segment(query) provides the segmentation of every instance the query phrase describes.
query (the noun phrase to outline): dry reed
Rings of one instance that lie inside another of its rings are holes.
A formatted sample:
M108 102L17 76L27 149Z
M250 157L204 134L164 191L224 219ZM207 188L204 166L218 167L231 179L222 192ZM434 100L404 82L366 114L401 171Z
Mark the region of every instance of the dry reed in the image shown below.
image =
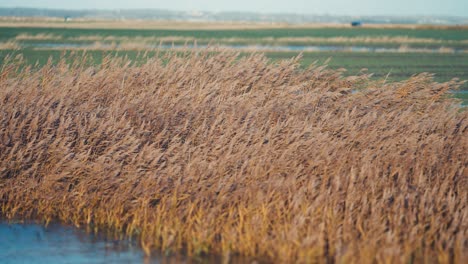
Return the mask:
M8 41L6 42L0 42L0 50L19 50L21 46L16 42L14 41Z
M306 70L298 69L299 57L273 64L261 54L243 57L228 51L213 52L193 51L158 56L139 66L125 59L106 58L100 66L86 66L86 57L77 57L72 65L49 63L41 68L26 67L20 57L6 59L0 74L0 215L6 218L34 219L46 222L57 221L125 237L137 237L146 253L160 249L186 253L190 256L201 254L241 255L267 261L308 263L313 262L405 263L414 262L467 263L467 193L468 113L459 109L456 99L447 98L447 91L458 86L460 82L434 83L430 74L422 74L400 83L370 82L367 75L343 77L341 72L314 65Z

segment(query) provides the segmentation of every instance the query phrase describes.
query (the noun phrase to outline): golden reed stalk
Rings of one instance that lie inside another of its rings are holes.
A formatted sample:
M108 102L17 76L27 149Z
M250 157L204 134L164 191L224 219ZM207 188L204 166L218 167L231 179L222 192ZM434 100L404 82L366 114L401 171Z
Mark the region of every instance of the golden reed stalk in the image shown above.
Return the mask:
M170 52L138 65L126 59L108 57L99 66L86 66L87 57L76 57L71 65L64 58L56 65L50 62L41 68L27 67L20 57L7 59L2 66L0 77L0 216L7 219L31 219L45 222L58 221L109 233L121 238L136 237L148 254L153 250L183 252L189 256L203 254L238 255L280 263L308 263L334 261L341 263L411 263L415 262L466 263L468 255L467 231L468 157L468 112L460 109L455 99L448 98L447 91L461 85L458 81L434 83L430 74L422 74L400 83L372 82L367 75L343 77L341 72L314 65L305 70L298 67L299 57L273 64L260 53L244 57L231 52L188 51L183 53Z

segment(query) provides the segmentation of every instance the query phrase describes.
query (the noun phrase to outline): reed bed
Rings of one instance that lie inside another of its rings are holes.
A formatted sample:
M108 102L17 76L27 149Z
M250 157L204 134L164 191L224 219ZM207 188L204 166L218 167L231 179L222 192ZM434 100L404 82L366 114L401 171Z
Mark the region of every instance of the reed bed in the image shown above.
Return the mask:
M217 52L201 51L171 52L150 58L142 65L123 58L106 58L100 66L89 66L86 55L67 65L65 57L57 64L50 63L40 68L26 66L20 57L8 58L2 66L0 81L0 216L7 219L31 219L45 222L58 221L121 238L137 238L147 255L156 249L193 256L208 254L223 255L226 262L233 256L245 256L259 261L285 263L343 262L348 263L466 263L468 256L467 164L468 160L468 112L460 109L457 100L448 97L448 91L460 86L459 80L436 84L430 74L421 74L403 82L370 81L367 74L343 78L342 72L315 65L307 69L299 69L299 57L273 64L260 53L241 58L238 53L221 50Z

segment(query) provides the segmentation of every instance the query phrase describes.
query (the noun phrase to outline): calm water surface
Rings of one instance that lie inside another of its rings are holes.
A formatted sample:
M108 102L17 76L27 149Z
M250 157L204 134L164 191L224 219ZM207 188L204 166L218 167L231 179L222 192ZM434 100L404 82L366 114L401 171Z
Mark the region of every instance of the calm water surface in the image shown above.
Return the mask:
M151 257L146 257L142 251L135 242L107 239L104 237L94 235L73 227L56 224L51 224L47 227L38 224L30 223L8 223L0 220L0 264L43 264L76 264L80 263L86 264L107 263L111 264L128 263L162 263L166 264L179 263L223 263L223 257L214 255L201 256L190 259L182 255L174 255L156 254ZM253 263L254 259L248 259L237 256L231 256L227 262L235 264Z
M397 48L393 48L369 46L354 46L320 45L249 45L223 44L218 46L238 50L272 51L291 52L312 52L331 52L335 51L348 52L387 52L394 53L401 52L401 49ZM31 43L23 44L23 47L36 48L61 48L65 49L82 48L92 48L96 45L92 43L56 43L40 42L38 43ZM202 49L210 47L210 45L202 44L195 45L191 44L179 45L181 44L148 44L145 48L158 48L169 49L173 48L180 49L202 48ZM102 48L120 48L119 44L114 45L103 43L99 45ZM426 48L423 52L430 53L440 53L440 49L436 48L430 49ZM404 52L421 52L422 48L406 48ZM454 49L453 53L461 53L465 52L465 49Z
M47 228L41 225L35 224L9 224L4 222L0 222L0 263L16 264L23 263L45 263L49 264L64 263L161 263L156 259L148 259L137 245L128 241L111 240L95 236L71 227L54 224L49 225Z

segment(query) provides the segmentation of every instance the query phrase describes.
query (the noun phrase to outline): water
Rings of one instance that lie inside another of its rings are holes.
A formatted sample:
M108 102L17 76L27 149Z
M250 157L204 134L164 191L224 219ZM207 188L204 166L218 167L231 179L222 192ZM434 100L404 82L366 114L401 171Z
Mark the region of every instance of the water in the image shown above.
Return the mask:
M384 52L396 53L399 52L419 52L423 51L429 53L440 53L440 49L430 49L406 48L402 50L398 48L392 48L369 46L343 46L321 45L302 45L304 46L296 45L224 45L218 45L221 47L239 50L272 51L294 52L332 52L336 51L347 52L377 52L375 53ZM32 43L30 44L24 44L25 47L42 48L57 48L66 49L83 48L88 49L96 48L95 44L79 43ZM171 49L169 48L179 49L190 48L188 49L197 48L201 48L203 49L212 46L203 44L197 45L192 44L180 45L161 44L153 45L149 44L142 47L144 47L149 49L154 48ZM119 43L115 45L101 43L98 47L111 49L120 47ZM463 49L454 49L453 53L460 53L466 51Z
M468 90L459 90L455 91L450 92L454 94L468 95Z
M52 224L47 227L36 224L8 224L4 222L0 222L0 263L6 264L37 263L53 264L62 263L159 263L158 259L148 259L137 245L128 241L111 240L96 236L74 228L56 224Z

